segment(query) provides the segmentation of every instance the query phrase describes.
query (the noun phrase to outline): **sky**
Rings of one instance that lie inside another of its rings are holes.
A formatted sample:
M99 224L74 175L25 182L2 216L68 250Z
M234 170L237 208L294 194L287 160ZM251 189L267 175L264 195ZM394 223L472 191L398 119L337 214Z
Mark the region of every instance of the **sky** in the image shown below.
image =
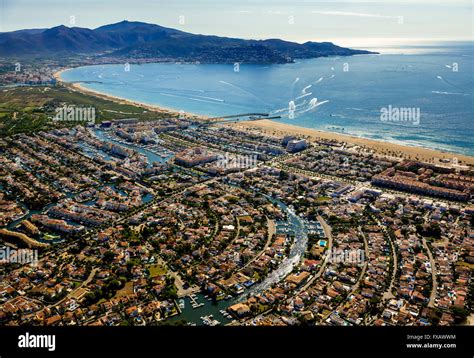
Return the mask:
M0 32L29 28L46 28L61 25L91 28L124 20L149 22L194 33L209 34L250 39L279 38L296 42L315 41L331 41L340 45L360 47L377 46L381 44L415 43L427 40L474 40L473 7L473 0L337 0L333 1L305 0L90 0L0 0Z

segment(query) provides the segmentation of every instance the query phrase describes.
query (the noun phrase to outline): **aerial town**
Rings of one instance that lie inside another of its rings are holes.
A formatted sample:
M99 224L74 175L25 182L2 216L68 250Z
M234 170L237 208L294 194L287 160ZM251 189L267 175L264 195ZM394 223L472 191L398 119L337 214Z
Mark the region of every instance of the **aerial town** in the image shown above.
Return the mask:
M0 139L0 235L4 264L0 266L0 321L1 325L76 326L223 325L268 326L306 325L369 326L417 326L462 324L472 315L474 252L473 214L474 170L460 163L431 163L378 153L354 144L244 131L232 123L200 122L194 119L169 117L155 122L129 118L14 135ZM38 252L33 262L11 263L4 252L27 250Z

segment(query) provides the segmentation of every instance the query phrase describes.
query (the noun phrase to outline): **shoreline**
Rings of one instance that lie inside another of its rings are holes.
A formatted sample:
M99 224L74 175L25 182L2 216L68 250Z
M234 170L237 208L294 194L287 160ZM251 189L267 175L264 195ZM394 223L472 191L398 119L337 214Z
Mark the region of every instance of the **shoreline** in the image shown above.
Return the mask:
M472 156L449 152L445 152L438 150L399 144L343 134L296 126L265 119L256 121L242 122L225 124L235 128L274 136L289 135L306 137L309 141L313 142L317 140L334 140L372 149L376 154L383 155L390 155L390 152L402 154L404 158L416 160L417 156L419 160L445 166L451 164L441 162L440 159L450 159L457 158L460 165L474 165L474 157ZM433 163L431 159L434 159Z
M223 124L247 131L263 133L269 135L290 135L306 137L309 141L324 140L334 140L368 148L374 151L375 154L390 156L390 152L404 155L403 158L423 161L439 165L451 166L450 163L445 163L440 160L457 158L461 165L474 165L474 156L450 152L446 152L439 150L394 143L366 138L353 136L346 134L325 131L291 125L265 119L255 121L244 121L236 123ZM172 109L131 100L116 96L85 88L78 83L72 83L65 81L61 78L61 74L71 68L65 68L54 73L53 75L57 82L73 90L89 95L116 102L117 103L130 105L140 107L150 111L165 113L172 115L178 115L183 114L187 118L207 121L210 117L187 112L178 111Z

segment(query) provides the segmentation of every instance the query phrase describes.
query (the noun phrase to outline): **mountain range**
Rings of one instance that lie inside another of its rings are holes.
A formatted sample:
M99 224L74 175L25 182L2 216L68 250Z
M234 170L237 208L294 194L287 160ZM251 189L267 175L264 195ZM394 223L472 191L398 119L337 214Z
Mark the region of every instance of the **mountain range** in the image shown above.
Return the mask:
M31 29L0 33L0 57L31 57L54 58L69 56L90 56L125 59L129 61L154 59L176 61L198 61L204 63L287 63L299 58L312 58L330 56L348 56L358 54L368 54L372 52L341 47L329 42L308 42L301 44L278 39L258 40L247 40L235 38L193 34L174 29L141 22L122 21L118 23L103 26L93 29L74 27L59 26L47 29Z

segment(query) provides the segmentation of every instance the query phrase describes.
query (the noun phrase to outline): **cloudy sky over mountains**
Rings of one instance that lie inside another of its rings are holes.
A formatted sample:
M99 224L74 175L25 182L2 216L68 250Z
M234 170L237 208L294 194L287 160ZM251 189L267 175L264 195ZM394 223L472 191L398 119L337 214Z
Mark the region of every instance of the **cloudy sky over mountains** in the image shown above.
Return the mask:
M341 0L337 1L299 0L198 0L58 0L0 0L0 31L10 31L28 28L43 28L61 25L93 28L106 24L124 20L149 22L190 32L251 39L278 38L300 42L309 41L332 41L345 46L363 46L412 41L423 39L466 40L473 39L473 8L471 0Z

